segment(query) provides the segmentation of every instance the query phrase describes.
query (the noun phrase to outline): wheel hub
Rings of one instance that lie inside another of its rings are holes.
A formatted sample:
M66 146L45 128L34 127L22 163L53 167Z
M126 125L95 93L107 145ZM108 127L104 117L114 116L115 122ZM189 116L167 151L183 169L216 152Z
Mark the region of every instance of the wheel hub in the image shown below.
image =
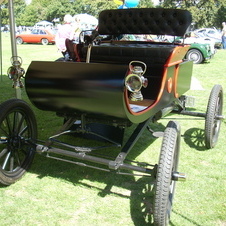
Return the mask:
M172 175L172 180L177 181L185 181L186 180L186 176L185 173L179 172L173 172Z
M12 136L10 139L9 137L8 144L10 150L15 150L20 148L22 144L21 139L19 136Z

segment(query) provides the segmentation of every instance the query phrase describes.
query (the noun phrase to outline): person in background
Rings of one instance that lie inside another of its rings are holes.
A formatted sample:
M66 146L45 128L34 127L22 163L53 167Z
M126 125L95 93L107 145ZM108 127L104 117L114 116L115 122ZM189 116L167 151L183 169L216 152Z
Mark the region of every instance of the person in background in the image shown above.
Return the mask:
M64 58L66 61L69 60L69 53L67 51L65 43L65 40L68 39L72 40L74 35L74 31L72 25L71 25L73 21L73 17L71 15L67 14L64 17L64 24L60 26L57 32L55 37L55 41L56 45L59 50L63 54Z
M82 30L81 28L80 19L75 16L74 16L73 20L75 21L72 23L73 31L74 32L73 35L73 42L75 43L79 43L80 35Z
M222 31L222 43L223 49L226 49L226 22L223 22L222 25L223 26Z

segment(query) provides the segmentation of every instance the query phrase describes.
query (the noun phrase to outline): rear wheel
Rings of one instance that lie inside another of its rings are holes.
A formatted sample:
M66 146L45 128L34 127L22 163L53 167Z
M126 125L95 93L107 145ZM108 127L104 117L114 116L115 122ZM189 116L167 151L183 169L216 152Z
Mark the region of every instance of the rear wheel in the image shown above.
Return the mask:
M0 183L5 185L9 185L13 183L22 177L31 164L35 153L35 148L33 144L37 137L37 126L35 117L33 112L27 103L21 100L17 99L11 99L4 102L0 105Z
M204 59L202 54L199 50L195 49L190 49L187 53L186 58L191 61L193 61L193 63L197 64L202 63Z
M210 149L214 147L216 145L218 138L219 135L222 117L223 101L223 90L221 85L215 85L212 89L209 99L207 107L205 123L205 143L207 148Z
M16 43L19 44L23 44L23 39L21 37L17 37L16 39Z
M156 178L156 182L154 202L154 221L155 225L162 226L166 226L169 222L170 216L172 208L172 204L175 190L175 185L176 181L172 179L175 172L177 172L179 156L180 142L180 127L175 121L170 121L167 126L165 130L161 149Z
M48 45L49 43L48 39L44 38L41 40L41 43L44 45Z

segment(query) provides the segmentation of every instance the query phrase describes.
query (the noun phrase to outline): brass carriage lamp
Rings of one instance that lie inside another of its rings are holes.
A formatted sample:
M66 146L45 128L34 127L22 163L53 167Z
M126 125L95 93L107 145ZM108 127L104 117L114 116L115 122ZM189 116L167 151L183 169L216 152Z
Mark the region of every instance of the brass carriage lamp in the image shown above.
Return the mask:
M148 79L143 76L146 70L146 64L142 62L138 61L132 61L131 63L130 61L129 68L131 73L128 74L125 80L125 85L127 89L127 90L131 92L129 99L132 101L142 101L143 99L143 94L142 96L141 89L142 87L146 88L148 85ZM138 65L134 66L132 65L136 63L136 64L138 63L144 66L142 67Z
M10 58L12 59L11 60L12 66L8 68L7 74L8 74L9 79L13 80L13 88L22 88L24 87L22 82L21 79L24 75L25 74L25 70L21 67L22 63L22 58L18 56L14 56Z

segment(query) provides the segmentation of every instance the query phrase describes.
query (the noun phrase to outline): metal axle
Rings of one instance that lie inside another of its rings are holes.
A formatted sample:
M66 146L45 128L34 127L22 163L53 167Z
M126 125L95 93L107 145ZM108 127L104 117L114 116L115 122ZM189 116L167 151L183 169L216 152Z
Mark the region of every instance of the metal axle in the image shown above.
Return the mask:
M112 164L113 163L115 163L116 162L108 159L107 159L89 155L87 153L83 152L76 152L64 150L64 149L49 147L42 145L37 145L36 147L36 151L40 153L44 153L45 152L48 154L57 154L63 156L71 157L82 160L86 160L90 162L96 163L107 166L112 170L113 169ZM125 163L120 161L118 162L116 161L118 164L115 170L126 170L135 171L151 175L155 172L155 169L151 169L133 165ZM105 170L104 167L103 170Z
M186 180L186 176L185 173L179 172L173 172L172 176L172 180L177 181L185 181Z

